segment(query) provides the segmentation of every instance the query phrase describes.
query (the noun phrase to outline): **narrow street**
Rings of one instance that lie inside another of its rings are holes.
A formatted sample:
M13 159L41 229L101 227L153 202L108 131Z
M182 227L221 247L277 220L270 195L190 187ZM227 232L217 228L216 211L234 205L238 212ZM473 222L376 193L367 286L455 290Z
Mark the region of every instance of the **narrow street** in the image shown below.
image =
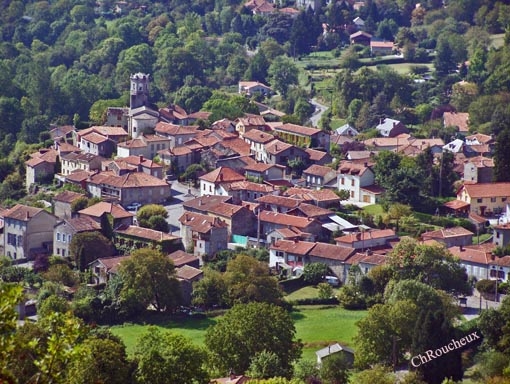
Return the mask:
M172 194L172 200L167 204L164 205L168 213L167 221L170 225L169 233L176 236L180 236L180 226L179 219L182 215L183 211L182 202L192 199L199 196L199 190L177 181L173 181L171 186Z

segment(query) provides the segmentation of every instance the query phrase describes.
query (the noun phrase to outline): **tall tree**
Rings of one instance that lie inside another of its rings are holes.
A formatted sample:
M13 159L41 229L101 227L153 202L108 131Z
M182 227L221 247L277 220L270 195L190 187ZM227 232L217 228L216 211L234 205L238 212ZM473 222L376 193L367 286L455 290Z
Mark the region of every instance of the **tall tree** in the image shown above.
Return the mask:
M157 311L172 310L180 304L181 300L181 293L179 284L175 276L175 268L171 260L161 253L155 250L146 248L134 250L129 258L121 262L119 272L123 282L122 289L120 295L122 299L128 302L134 300L136 301L144 308L152 304Z
M98 232L84 232L74 235L71 241L69 250L70 254L78 268L83 272L88 266L88 264L97 259L107 257L114 255L115 250L111 241Z
M291 86L298 84L298 70L296 66L291 59L285 56L277 56L271 64L268 70L269 79L271 84L276 91L280 92L283 98L287 96L288 91Z
M135 374L137 381L141 384L191 383L204 384L209 382L207 373L205 369L206 353L202 348L197 346L190 340L181 335L174 334L168 331L162 331L158 328L151 326L147 330L140 338L135 348L134 356L137 363L137 368Z
M510 128L507 127L498 134L495 147L494 160L494 180L498 182L506 182L510 181Z
M264 351L272 352L276 355L286 376L290 377L292 370L292 364L300 357L302 344L295 338L296 330L290 314L280 307L265 303L237 304L231 309L213 326L206 330L205 343L211 354L211 360L214 367L219 371L226 372L231 369L237 373L244 373L249 367L251 362L256 355Z
M238 255L236 258L228 262L225 277L225 281L227 285L229 301L232 305L237 303L260 302L267 302L277 304L281 303L282 293L277 281L269 272L267 267L267 263L261 262L250 256L244 255Z

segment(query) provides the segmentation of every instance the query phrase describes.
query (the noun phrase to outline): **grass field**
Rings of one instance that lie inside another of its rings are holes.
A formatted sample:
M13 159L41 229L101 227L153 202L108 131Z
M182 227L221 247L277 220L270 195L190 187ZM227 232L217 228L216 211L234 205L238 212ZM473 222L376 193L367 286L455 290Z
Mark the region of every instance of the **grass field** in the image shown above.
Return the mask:
M302 359L315 359L315 351L334 342L341 342L348 345L352 343L352 339L356 333L355 323L366 315L367 311L349 311L336 306L323 307L319 306L301 306L291 313L295 323L297 336L304 344ZM120 337L125 343L128 354L132 354L137 340L147 329L150 324L165 330L169 330L187 337L198 345L203 345L206 329L217 322L214 318L198 319L187 318L182 321L157 321L150 323L138 324L127 324L120 326L115 326L111 328L112 333Z

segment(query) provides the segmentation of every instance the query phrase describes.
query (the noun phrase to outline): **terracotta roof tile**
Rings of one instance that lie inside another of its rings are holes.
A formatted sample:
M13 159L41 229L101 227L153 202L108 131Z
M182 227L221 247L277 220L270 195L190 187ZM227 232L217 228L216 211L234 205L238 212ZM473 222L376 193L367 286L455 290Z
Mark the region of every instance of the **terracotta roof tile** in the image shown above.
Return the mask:
M384 229L380 230L372 230L355 233L345 235L335 238L335 241L342 243L352 243L358 241L367 241L373 239L378 239L385 238L394 239L397 237L395 231L391 229Z
M63 202L67 203L71 203L79 198L84 197L85 197L85 194L72 191L63 191L54 196L53 199L55 201Z
M200 177L200 180L202 180L213 183L230 183L238 181L244 181L245 177L241 175L232 169L228 167L219 167L219 168Z
M275 127L275 131L282 131L296 134L306 136L311 136L321 132L321 130L319 129L308 127L293 124L287 123Z
M282 196L272 195L266 195L260 197L255 200L259 203L260 203L279 206L287 208L295 208L303 201L299 199Z
M446 127L450 126L454 126L458 128L460 132L469 132L469 113L455 112L444 112L443 116L444 122L444 126Z
M303 171L303 174L318 176L324 177L331 173L336 173L333 169L329 167L316 164L313 164Z
M247 139L253 142L260 143L264 144L271 141L275 139L275 136L269 133L264 132L257 129L252 129L244 134L242 138Z
M192 254L185 252L181 250L178 250L174 252L169 254L168 257L172 260L175 267L180 267L188 263L195 263L199 258Z
M280 213L269 211L262 211L259 215L260 221L263 222L273 223L273 224L289 226L293 226L300 229L308 227L311 223L315 221L315 220L309 218L296 216Z
M75 232L80 232L97 231L101 230L101 225L88 216L82 216L84 217L79 217L67 219L64 220L70 227L74 229Z
M269 249L281 251L292 254L305 256L315 247L316 243L303 241L283 240L277 240Z
M356 265L361 263L375 265L382 265L386 264L389 259L386 255L375 253L360 253L358 252L346 261L347 264L352 265Z
M279 140L275 139L270 142L265 144L265 149L268 154L276 155L294 146L292 145Z
M227 224L223 221L215 217L210 216L197 213L193 212L184 212L182 216L179 219L180 223L184 226L190 227L192 231L200 233L205 233L209 232L212 228L216 228L227 227Z
M176 268L176 277L180 279L189 280L195 279L197 277L201 275L203 275L203 271L194 267L187 265L183 265L183 266Z
M249 181L238 181L240 182L235 182L231 184L230 183L229 189L234 191L237 190L244 190L257 192L262 193L270 193L274 191L273 187L266 184L262 184Z
M108 213L112 215L114 219L119 219L124 218L133 217L134 215L127 211L119 205L107 202L100 202L77 212L81 215L86 215L99 218L105 213Z
M147 228L131 225L127 226L123 225L118 228L114 230L114 233L118 233L140 238L152 241L156 241L173 240L180 239L180 237L171 235L171 234Z
M94 144L98 144L106 142L109 140L107 137L95 132L92 132L81 136L81 140L84 140L90 142Z
M495 244L490 244L486 245L473 245L460 247L456 246L448 248L449 252L454 256L459 258L463 262L475 263L485 265L487 265L491 259L492 252L495 248Z
M8 210L4 214L4 218L8 218L23 221L27 221L33 217L44 211L42 208L39 208L18 204Z
M510 196L510 182L499 182L497 183L486 183L468 184L464 184L462 188L464 188L471 198L497 197L500 196Z
M313 256L333 260L345 261L355 252L355 248L343 247L331 244L323 243L316 243L312 250L309 252L309 256Z

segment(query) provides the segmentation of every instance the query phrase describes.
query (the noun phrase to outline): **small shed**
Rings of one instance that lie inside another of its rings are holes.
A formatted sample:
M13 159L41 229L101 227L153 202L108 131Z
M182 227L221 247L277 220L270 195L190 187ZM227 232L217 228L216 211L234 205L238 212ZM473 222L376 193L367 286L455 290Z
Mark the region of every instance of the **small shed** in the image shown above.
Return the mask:
M317 360L317 364L320 366L323 360L328 358L328 357L338 353L343 355L349 367L352 367L354 360L354 350L348 347L342 345L337 342L317 351L316 352Z

